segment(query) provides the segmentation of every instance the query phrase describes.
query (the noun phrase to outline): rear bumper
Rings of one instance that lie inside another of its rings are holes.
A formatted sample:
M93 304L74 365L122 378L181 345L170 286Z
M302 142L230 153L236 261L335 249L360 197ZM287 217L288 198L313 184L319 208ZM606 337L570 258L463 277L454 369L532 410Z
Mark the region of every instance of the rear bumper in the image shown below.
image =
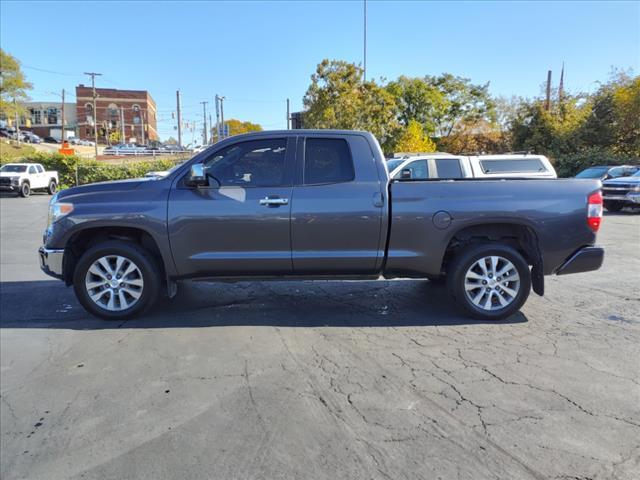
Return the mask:
M44 247L39 247L39 257L41 270L48 275L58 279L63 279L63 267L64 249L48 249Z
M604 257L604 248L597 246L590 246L582 248L569 257L559 268L556 273L557 275L561 275L585 272L599 269L602 265Z

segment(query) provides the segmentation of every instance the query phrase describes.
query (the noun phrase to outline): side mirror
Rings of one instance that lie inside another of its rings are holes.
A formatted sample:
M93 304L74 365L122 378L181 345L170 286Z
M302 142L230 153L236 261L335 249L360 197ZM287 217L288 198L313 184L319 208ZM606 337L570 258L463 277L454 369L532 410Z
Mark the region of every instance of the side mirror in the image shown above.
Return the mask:
M208 184L203 163L193 164L190 168L190 172L187 178L187 184L195 187L204 186Z
M412 174L411 169L406 168L401 170L401 179L410 179L412 178Z

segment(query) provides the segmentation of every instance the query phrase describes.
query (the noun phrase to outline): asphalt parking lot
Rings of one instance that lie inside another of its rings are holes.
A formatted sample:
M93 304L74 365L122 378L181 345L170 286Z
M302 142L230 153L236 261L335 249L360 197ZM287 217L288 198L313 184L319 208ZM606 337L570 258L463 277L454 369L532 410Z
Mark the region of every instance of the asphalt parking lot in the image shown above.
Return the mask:
M640 470L640 215L626 213L607 215L598 241L607 248L605 264L599 272L547 279L545 298L532 295L520 314L495 324L468 320L447 300L444 289L424 281L362 282L279 282L223 284L197 283L181 285L177 299L164 301L144 318L116 323L92 319L81 309L70 289L39 272L36 253L46 221L48 196L37 194L28 199L0 197L1 234L0 243L0 476L4 479L383 479L639 479Z

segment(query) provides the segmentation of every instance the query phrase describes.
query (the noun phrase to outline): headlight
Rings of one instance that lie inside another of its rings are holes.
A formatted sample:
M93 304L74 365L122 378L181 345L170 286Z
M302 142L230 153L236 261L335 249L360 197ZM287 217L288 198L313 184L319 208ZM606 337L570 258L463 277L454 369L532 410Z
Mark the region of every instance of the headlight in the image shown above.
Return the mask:
M640 184L639 184L632 186L631 191L634 192L640 192Z
M48 224L49 226L56 222L56 221L72 212L74 208L72 203L58 202L57 199L58 195L56 194L52 199L49 206Z
M15 176L11 177L11 183L14 185L18 185L20 181L20 177L18 176Z

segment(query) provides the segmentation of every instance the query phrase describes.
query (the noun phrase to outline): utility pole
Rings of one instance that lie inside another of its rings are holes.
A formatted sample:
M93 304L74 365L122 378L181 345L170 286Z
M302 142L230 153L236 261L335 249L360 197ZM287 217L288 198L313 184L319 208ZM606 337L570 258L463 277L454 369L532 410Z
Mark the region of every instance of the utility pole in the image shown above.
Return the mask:
M182 146L182 127L181 112L180 95L180 91L178 90L176 91L177 109L177 116L178 138L178 144L181 148Z
M85 75L91 76L92 82L93 111L94 135L94 149L96 160L98 155L98 145L97 122L97 113L96 100L95 77L103 75L101 73L89 72L84 72Z
M220 97L219 98L220 103L221 123L221 129L222 139L226 138L225 137L225 131L224 116L223 101L224 101L226 97L222 96Z
M21 141L20 138L20 134L19 115L17 107L17 101L15 96L13 100L15 113L16 131L18 147L19 146Z
M201 101L203 102L199 102L203 105L203 123L204 121L203 130L203 145L207 145L207 125L206 110L206 106L208 103L208 101Z
M290 101L288 97L286 101L287 107L287 113L286 128L288 131L291 127L290 126Z
M128 143L126 142L125 131L125 125L124 108L122 105L120 109L121 117L121 134L122 138L121 139L121 143Z
M146 144L145 133L145 116L143 111L141 111L141 131L142 143L140 144L144 145Z
M216 93L215 98L216 120L216 141L220 141L221 137L220 130L220 98Z
M551 102L551 89L552 71L548 70L547 82L546 87L546 95L545 110L549 111L550 110Z
M209 136L209 142L212 143L213 143L213 131L212 133L213 126L211 113L209 113L209 131L210 129Z
M366 81L366 76L367 54L367 0L364 0L364 58L363 73L364 81Z
M65 131L65 127L64 123L65 117L65 91L63 88L61 97L62 101L61 106L61 139L63 145L64 143L66 138Z

